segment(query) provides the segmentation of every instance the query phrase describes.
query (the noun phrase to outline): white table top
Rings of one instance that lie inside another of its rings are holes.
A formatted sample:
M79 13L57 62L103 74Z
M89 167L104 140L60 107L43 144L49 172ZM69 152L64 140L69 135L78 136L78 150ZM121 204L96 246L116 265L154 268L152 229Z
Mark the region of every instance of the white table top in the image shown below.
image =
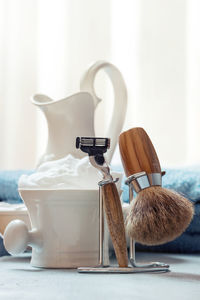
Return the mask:
M51 300L59 299L82 300L110 300L114 299L127 300L147 300L166 300L200 300L200 255L155 254L139 253L137 256L138 261L144 261L149 260L169 263L171 272L158 274L152 273L144 274L79 274L76 270L58 269L42 269L31 267L29 263L30 259L30 255L25 254L19 257L0 257L0 300L23 300L27 299L40 300L46 299Z

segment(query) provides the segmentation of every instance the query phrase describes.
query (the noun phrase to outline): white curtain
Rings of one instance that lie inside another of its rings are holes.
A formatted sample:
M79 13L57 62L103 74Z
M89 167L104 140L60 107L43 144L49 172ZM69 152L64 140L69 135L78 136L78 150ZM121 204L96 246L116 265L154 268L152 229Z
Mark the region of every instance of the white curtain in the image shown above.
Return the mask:
M80 78L83 72L91 62L101 59L109 60L121 70L127 85L129 98L127 115L124 129L136 126L142 126L146 129L155 145L162 165L170 166L200 163L200 140L199 136L200 124L200 87L199 83L200 71L200 45L199 36L200 22L199 18L200 4L198 0L77 0L0 0L0 158L0 169L33 168L38 157L45 149L47 137L46 123L43 116L30 102L30 97L35 93L44 93L55 99L59 99L78 91ZM97 131L102 134L108 122L110 109L112 105L110 88L106 84L106 80L101 73L97 81L97 91L105 101L98 109L96 124ZM117 153L114 158L116 162L119 158Z
M37 21L36 7L34 1L11 1L0 1L0 91L0 166L1 169L16 168L23 168L31 166L31 162L35 159L37 136L35 125L36 125L36 112L32 107L29 101L30 95L35 92L37 79L36 74L36 53L37 37L36 33Z

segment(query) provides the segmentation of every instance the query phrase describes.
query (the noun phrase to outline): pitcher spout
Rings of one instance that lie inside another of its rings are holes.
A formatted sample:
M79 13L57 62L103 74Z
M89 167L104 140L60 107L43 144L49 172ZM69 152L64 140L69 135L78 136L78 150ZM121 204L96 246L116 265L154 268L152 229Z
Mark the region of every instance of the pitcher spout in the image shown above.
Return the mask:
M40 160L38 165L45 161L47 157L49 157L53 155L53 159L59 159L64 157L69 154L73 155L74 157L79 158L83 157L83 154L81 154L75 149L74 145L74 141L77 135L81 133L84 137L84 135L94 136L94 112L95 108L92 96L87 92L80 92L66 98L58 100L53 100L49 97L41 94L34 95L32 99L32 103L41 109L45 116L47 122L48 132L48 140L45 153Z
M54 100L47 96L43 94L36 94L31 97L31 101L34 105L39 106L41 106L47 104L52 103Z

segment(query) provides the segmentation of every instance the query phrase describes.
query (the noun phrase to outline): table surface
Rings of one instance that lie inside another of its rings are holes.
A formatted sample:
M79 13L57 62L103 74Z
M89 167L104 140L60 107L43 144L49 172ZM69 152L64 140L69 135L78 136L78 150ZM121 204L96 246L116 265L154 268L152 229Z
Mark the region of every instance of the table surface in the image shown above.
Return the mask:
M170 264L170 272L157 274L156 273L124 274L79 274L76 270L58 269L44 269L31 267L30 263L30 254L25 254L18 257L0 257L0 299L5 300L32 299L37 300L50 299L91 300L121 299L152 300L160 299L177 300L200 300L200 255L154 254L156 253L137 253L137 261L161 261Z

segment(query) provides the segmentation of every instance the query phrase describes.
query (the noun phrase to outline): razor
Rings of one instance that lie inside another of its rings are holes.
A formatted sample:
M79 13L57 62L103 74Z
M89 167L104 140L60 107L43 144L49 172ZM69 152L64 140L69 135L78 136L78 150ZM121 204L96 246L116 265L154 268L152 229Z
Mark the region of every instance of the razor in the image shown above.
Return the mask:
M110 169L104 157L104 155L110 147L110 139L108 138L104 138L84 137L77 137L76 140L76 148L80 148L83 152L88 153L91 164L100 171L103 176L103 180L106 181L113 181L113 179L110 173ZM101 184L103 183L102 181Z
M100 189L100 193L103 200L103 205L106 216L108 227L113 245L118 264L120 268L128 268L128 257L126 243L124 222L121 204L118 192L116 186L115 182L112 177L110 173L110 169L105 159L104 155L110 147L110 138L86 137L76 137L76 148L78 148L89 155L89 159L92 165L100 171L103 177L103 180L99 182Z

